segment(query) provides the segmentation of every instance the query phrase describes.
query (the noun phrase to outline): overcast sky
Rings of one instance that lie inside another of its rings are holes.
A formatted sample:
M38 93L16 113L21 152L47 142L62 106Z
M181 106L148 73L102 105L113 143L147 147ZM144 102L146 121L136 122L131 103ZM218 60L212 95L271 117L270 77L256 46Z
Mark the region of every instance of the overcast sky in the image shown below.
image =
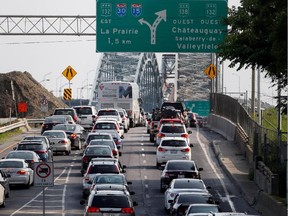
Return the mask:
M60 87L67 87L68 80L61 74L68 65L72 66L78 74L71 80L71 86L73 93L73 98L80 97L80 88L88 84L92 84L94 78L93 73L97 67L98 61L100 54L96 52L96 38L92 36L0 36L0 73L5 73L13 71L28 71L37 80L42 83L45 87L51 91L58 92ZM96 0L5 0L1 0L0 15L91 15L95 15L96 11ZM244 93L247 89L250 98L251 90L251 69L236 72L236 68L228 68L228 61L224 65L224 86L227 92L238 92L240 82L240 91ZM262 73L261 85L262 99L271 103L275 103L271 96L276 96L276 92L271 88L270 79L264 79ZM239 0L232 0L228 2L229 7L232 5L239 5ZM47 78L51 81L42 81ZM87 91L82 94L86 97Z

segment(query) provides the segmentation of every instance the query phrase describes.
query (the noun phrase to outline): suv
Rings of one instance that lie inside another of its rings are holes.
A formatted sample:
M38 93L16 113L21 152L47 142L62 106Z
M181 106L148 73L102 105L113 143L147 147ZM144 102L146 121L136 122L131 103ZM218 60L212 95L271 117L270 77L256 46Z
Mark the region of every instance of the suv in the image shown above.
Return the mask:
M76 123L81 124L81 120L78 116L76 110L73 108L56 108L54 111L53 115L68 115L72 116L73 119Z
M126 173L125 172L126 165L122 166L121 165L118 160L118 159L95 158L90 161L86 172L83 177L83 196L84 198L88 196L90 192L90 187L91 189L93 179L96 174L103 173L114 173L118 174L122 172L122 173ZM83 170L82 173L83 175Z
M97 114L96 108L93 106L73 106L73 107L76 111L77 114L81 120L81 126L88 129L92 129L95 118Z
M15 150L28 150L33 151L39 155L40 159L44 162L52 162L53 160L53 153L52 149L49 144L42 140L24 140L19 143L18 142L18 146L13 148Z
M104 216L105 215L120 215L135 216L135 212L134 207L138 205L135 201L133 202L130 195L122 191L100 190L102 191L92 191L85 208L85 212L84 214L85 216L94 215ZM86 202L85 200L81 200L80 204L84 205Z
M182 137L186 138L188 144L190 144L189 134L193 133L192 132L191 130L187 131L186 126L180 123L164 123L166 124L162 124L157 135L156 140L156 146L158 146L159 145L162 138L165 137Z

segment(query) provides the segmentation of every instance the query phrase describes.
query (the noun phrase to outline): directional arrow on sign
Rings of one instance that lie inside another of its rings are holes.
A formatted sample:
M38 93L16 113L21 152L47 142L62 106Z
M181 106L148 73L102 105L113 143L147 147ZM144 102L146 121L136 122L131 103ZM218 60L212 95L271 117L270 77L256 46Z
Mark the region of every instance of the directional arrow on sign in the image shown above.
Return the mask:
M152 25L145 20L144 19L144 18L138 20L141 25L145 24L149 27L150 31L151 39L150 37L151 41L151 44L156 44L156 31L157 27L162 20L164 20L166 22L167 17L166 12L166 10L161 10L163 11L159 11L155 13L158 16Z

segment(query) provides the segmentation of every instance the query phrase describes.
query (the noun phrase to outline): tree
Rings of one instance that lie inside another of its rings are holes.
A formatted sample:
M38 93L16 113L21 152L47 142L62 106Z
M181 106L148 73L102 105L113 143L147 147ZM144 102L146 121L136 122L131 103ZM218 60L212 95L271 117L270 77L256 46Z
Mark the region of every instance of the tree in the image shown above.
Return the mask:
M287 84L287 0L240 0L241 6L237 8L234 6L228 10L228 18L223 21L229 26L228 33L223 42L219 46L219 56L225 60L227 59L231 61L230 67L233 67L239 64L237 71L244 67L256 67L260 66L261 70L266 72L266 76L271 78L273 83L280 81L281 88L284 88Z

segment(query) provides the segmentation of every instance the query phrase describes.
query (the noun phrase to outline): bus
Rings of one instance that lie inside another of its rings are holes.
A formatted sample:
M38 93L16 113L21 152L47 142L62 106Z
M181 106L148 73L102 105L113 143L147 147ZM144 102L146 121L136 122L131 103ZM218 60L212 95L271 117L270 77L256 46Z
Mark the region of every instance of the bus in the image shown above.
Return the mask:
M140 110L141 101L139 93L139 87L137 83L121 81L108 81L99 83L97 92L98 94L98 109L109 108L122 108L126 110L129 118L130 127L138 126L142 124L142 116Z

